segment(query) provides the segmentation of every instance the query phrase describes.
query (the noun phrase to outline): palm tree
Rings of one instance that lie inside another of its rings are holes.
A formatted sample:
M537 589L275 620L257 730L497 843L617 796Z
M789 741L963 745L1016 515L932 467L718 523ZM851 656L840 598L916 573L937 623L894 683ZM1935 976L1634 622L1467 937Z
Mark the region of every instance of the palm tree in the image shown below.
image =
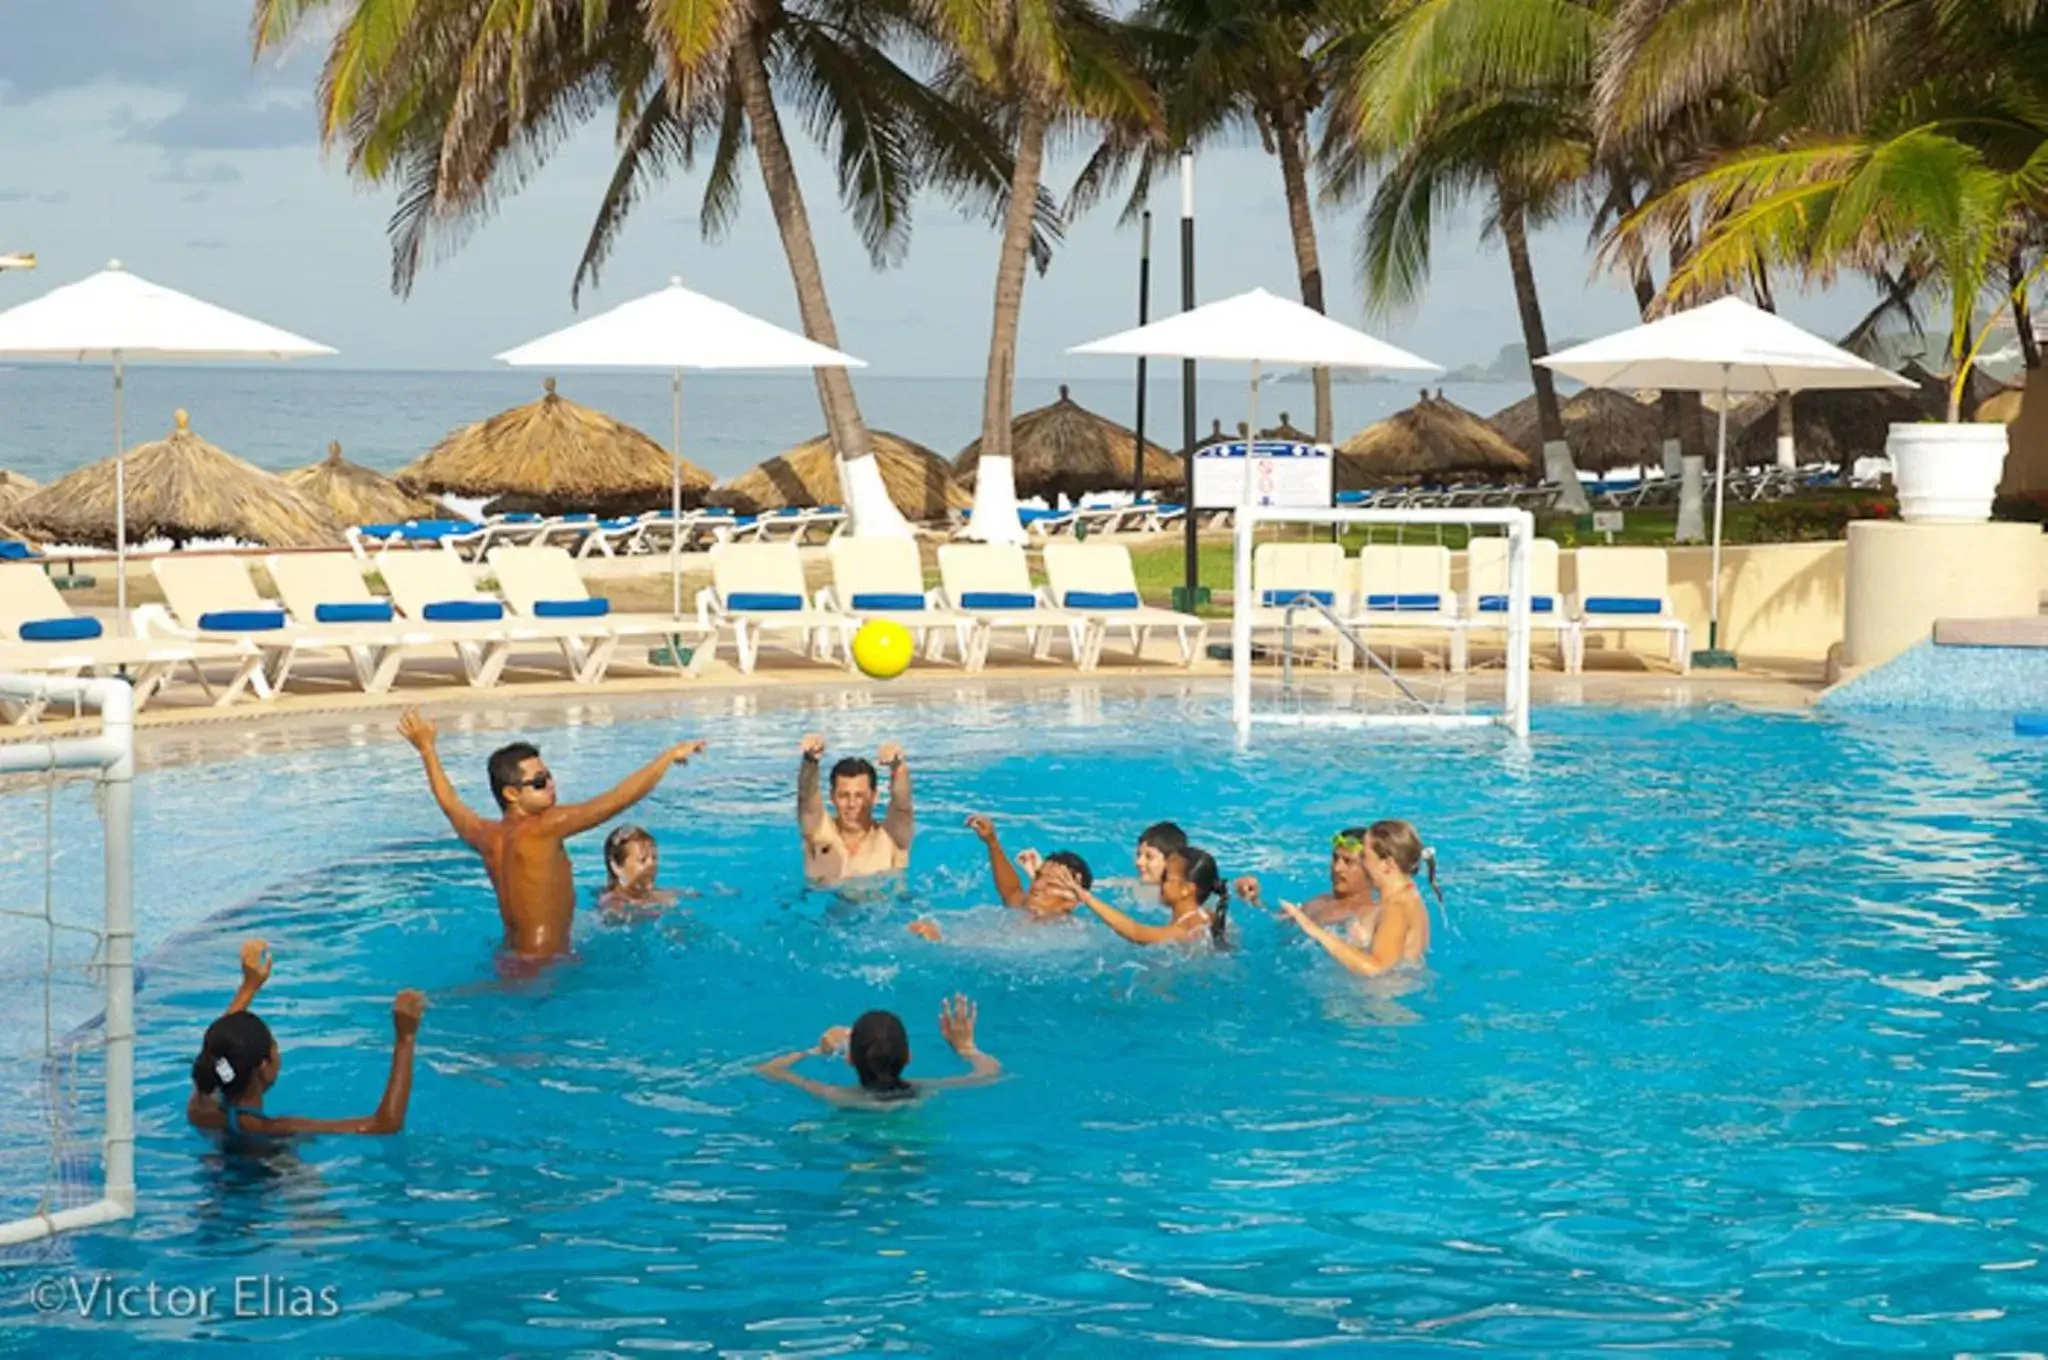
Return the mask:
M930 0L937 29L951 50L951 61L937 83L965 106L989 108L991 118L1014 129L1014 151L994 293L994 309L985 381L981 455L969 535L986 539L1018 538L1011 445L1017 338L1028 259L1044 271L1049 255L1034 248L1034 210L1041 210L1042 178L1048 138L1062 127L1091 119L1118 121L1127 126L1158 126L1156 99L1132 61L1126 34L1091 0Z
M913 197L928 182L985 211L1003 204L1011 159L987 121L967 116L895 59L890 46L926 18L906 0L712 0L685 6L650 0L536 0L516 5L477 5L464 0L257 0L252 26L258 52L286 43L325 11L337 18L318 92L323 139L345 145L350 172L371 183L396 185L399 203L391 223L394 289L407 292L430 251L448 252L521 186L574 129L609 109L620 129L619 160L574 277L575 290L594 280L628 213L660 177L710 152L700 222L711 239L730 228L737 209L739 160L751 145L789 264L804 330L811 339L837 348L839 340L777 97L789 99L836 160L839 193L877 264L896 260L907 247ZM850 485L868 482L855 463L873 452L851 383L843 369L815 371L822 414Z
M1551 372L1538 362L1549 350L1528 244L1528 231L1582 204L1595 166L1589 96L1600 25L1594 6L1569 0L1405 0L1375 30L1345 40L1343 71L1326 125L1322 154L1333 198L1350 198L1376 169L1381 172L1361 232L1362 270L1369 295L1382 306L1409 303L1427 279L1435 211L1461 198L1482 193L1490 205L1486 226L1506 247L1544 444L1545 480L1558 486L1557 507L1579 513L1589 508L1567 440Z
M1325 293L1309 183L1310 132L1328 91L1329 42L1342 15L1361 26L1380 0L1144 0L1130 21L1164 108L1164 129L1126 126L1105 139L1080 174L1069 202L1070 212L1089 205L1133 171L1133 187L1123 216L1134 218L1149 195L1154 174L1180 152L1253 134L1278 160L1303 304L1324 312ZM1327 443L1335 436L1329 371L1315 371L1315 439Z

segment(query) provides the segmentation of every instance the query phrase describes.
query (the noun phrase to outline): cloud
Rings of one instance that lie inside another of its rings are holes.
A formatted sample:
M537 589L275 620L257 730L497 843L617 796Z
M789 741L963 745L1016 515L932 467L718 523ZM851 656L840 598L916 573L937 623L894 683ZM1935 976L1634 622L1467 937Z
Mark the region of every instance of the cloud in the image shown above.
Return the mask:
M164 118L131 124L121 140L176 150L263 150L314 144L318 142L318 128L313 114L305 104L273 98L243 98L215 101L193 94L178 111Z
M182 160L177 160L164 170L150 176L153 182L181 185L213 186L240 183L244 177L237 168L222 161L198 166Z

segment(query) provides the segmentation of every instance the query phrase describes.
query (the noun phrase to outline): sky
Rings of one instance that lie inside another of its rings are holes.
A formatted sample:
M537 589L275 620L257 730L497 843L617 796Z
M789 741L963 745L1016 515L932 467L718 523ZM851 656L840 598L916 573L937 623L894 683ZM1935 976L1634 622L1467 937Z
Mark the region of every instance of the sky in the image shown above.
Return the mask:
M322 149L311 101L321 53L316 46L253 62L242 0L68 0L12 6L0 72L0 250L34 250L38 270L0 275L0 306L26 299L119 259L136 273L335 346L346 368L488 368L492 354L665 283L670 276L796 330L796 305L779 239L751 164L738 221L724 241L706 244L695 220L702 177L674 177L639 205L596 288L573 310L569 285L614 155L608 117L575 136L456 254L426 268L407 299L389 291L391 191L351 181L338 153ZM836 200L830 166L814 145L799 143L798 164L843 347L890 376L976 376L984 369L998 240L992 226L934 198L919 205L907 261L876 271ZM1435 245L1435 273L1421 303L1399 314L1367 316L1354 270L1358 209L1318 208L1329 311L1446 366L1488 362L1520 333L1504 255L1480 236L1476 210L1446 225ZM1081 376L1120 361L1065 357L1065 347L1136 324L1139 230L1118 225L1116 202L1073 224L1048 273L1028 279L1020 336L1019 377ZM1196 168L1198 300L1260 287L1299 296L1276 162L1249 147L1205 152ZM1624 282L1596 271L1582 222L1540 232L1533 247L1552 342L1618 330L1638 320ZM1154 193L1153 317L1179 306L1178 190L1170 179ZM1840 333L1870 305L1867 289L1852 283L1830 295L1779 297L1787 314L1824 334ZM1062 195L1082 155L1064 147L1047 178Z

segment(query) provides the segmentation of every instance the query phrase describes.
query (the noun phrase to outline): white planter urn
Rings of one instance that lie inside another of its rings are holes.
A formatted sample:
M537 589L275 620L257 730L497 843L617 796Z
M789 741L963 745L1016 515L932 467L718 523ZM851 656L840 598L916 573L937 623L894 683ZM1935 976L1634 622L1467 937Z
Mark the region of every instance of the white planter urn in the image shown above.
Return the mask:
M1902 521L1909 522L1959 524L1988 522L2009 446L2008 429L2002 422L1968 422L1960 423L1893 423L1885 448L1892 462Z

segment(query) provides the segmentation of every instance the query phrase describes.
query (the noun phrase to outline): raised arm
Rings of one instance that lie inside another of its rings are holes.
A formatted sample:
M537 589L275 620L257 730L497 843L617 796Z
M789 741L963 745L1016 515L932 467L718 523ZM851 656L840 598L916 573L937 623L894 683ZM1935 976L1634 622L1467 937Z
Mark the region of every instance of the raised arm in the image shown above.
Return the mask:
M797 816L800 828L807 837L823 825L827 816L821 790L821 758L825 748L824 739L816 734L804 736L800 750L800 765L797 784Z
M488 822L462 803L438 758L436 727L415 708L408 708L401 715L397 729L420 755L432 795L457 835L467 843L480 848L487 832Z
M898 847L908 849L915 834L915 822L911 778L901 745L887 742L878 753L878 762L890 772L890 799L888 811L883 821L883 828Z
M650 794L657 786L670 768L685 764L706 745L701 739L679 743L605 793L583 802L554 808L544 815L544 828L564 838L592 829L615 817Z
M970 1065L970 1073L959 1076L917 1082L924 1089L956 1089L987 1084L1001 1075L1003 1068L997 1059L980 1051L974 1039L978 1008L964 995L957 994L942 1005L940 1021L941 1033L950 1047Z
M843 1053L850 1038L849 1027L840 1026L828 1029L814 1048L790 1052L758 1065L754 1070L766 1079L791 1085L832 1104L847 1104L854 1094L845 1088L817 1081L799 1074L794 1069L797 1063L808 1057L828 1057Z
M1026 897L1026 890L1014 865L1002 847L992 820L985 815L975 814L967 818L967 824L982 840L988 852L991 874L1000 899L1006 907L1023 907Z
M259 938L252 938L243 944L240 955L242 980L226 1011L231 1014L245 1011L268 979L272 969L272 959L266 942Z
M241 1117L242 1126L252 1132L282 1135L328 1133L383 1135L399 1133L405 1124L411 1091L417 1031L426 1006L426 996L417 990L400 991L393 1003L394 1044L386 1087L375 1111L370 1116L329 1120L294 1117L267 1117L252 1112Z
M1157 926L1137 921L1102 900L1076 883L1075 887L1081 902L1121 937L1133 943L1147 946L1172 942L1185 938L1189 933L1189 927L1181 921Z
M1373 976L1386 971L1396 960L1392 957L1381 959L1378 944L1382 932L1375 930L1375 948L1369 951L1360 949L1336 935L1314 920L1298 906L1292 903L1282 903L1282 911L1294 920L1305 933L1348 970L1363 976Z

